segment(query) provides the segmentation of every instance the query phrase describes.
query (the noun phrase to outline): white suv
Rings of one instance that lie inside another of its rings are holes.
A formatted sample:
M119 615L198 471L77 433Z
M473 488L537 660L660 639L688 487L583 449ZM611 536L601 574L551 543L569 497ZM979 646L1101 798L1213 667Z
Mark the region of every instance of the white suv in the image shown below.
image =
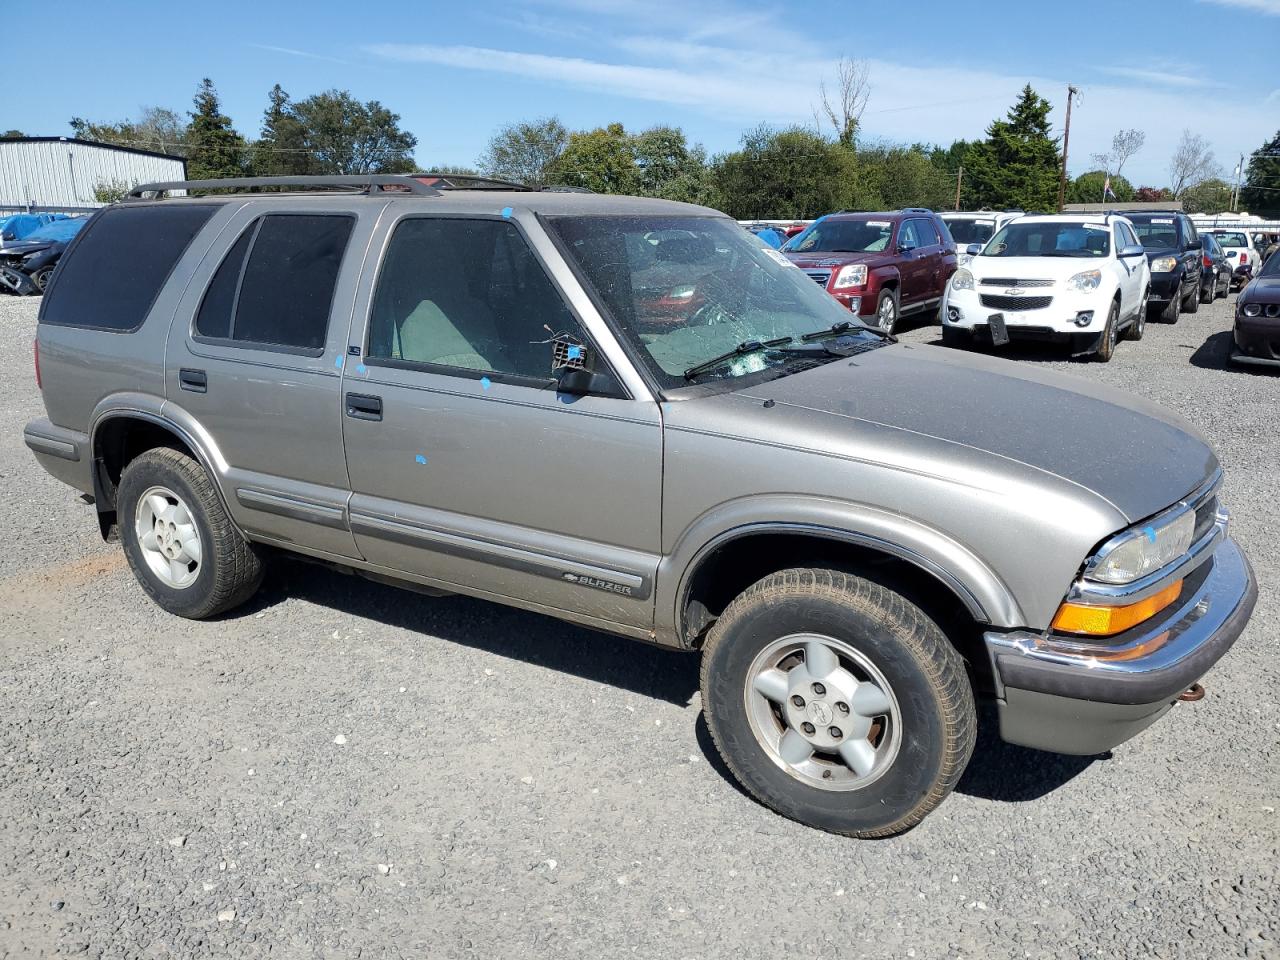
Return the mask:
M1115 215L1024 216L1005 224L984 246L969 246L970 261L951 277L943 301L943 342L950 346L965 346L978 335L998 346L1017 338L1070 342L1073 355L1094 353L1100 361L1108 361L1123 330L1129 339L1140 340L1144 331L1150 275L1147 256L1128 219Z
M985 211L959 211L939 213L940 218L944 221L957 244L957 266L967 265L970 256L965 249L974 244L983 245L1008 222L1024 215L1021 211Z

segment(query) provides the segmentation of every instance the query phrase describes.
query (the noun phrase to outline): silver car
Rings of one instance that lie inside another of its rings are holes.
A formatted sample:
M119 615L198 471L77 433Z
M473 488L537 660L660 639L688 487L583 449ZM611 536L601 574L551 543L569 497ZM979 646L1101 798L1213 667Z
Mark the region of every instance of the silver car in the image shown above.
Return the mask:
M1093 755L1128 739L1185 698L1243 630L1257 595L1249 562L1229 536L1218 462L1206 441L1178 417L1128 394L993 358L903 343L863 325L790 263L715 210L651 199L533 191L474 179L378 177L316 180L240 181L154 185L96 215L64 257L41 308L36 359L48 416L26 426L25 441L47 470L91 499L103 536L118 538L144 592L172 614L201 619L232 609L255 593L273 547L373 579L494 600L612 633L701 653L702 706L717 748L747 791L781 814L839 834L875 838L915 826L952 791L975 747L976 700L994 702L1005 740L1049 750Z

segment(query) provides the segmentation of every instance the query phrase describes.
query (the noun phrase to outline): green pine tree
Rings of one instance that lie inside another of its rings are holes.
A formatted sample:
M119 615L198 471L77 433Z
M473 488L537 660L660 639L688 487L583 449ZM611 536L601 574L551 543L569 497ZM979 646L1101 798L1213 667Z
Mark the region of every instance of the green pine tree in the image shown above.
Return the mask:
M1273 137L1248 159L1245 181L1240 193L1240 209L1257 214L1280 215L1280 130Z
M240 176L245 173L246 144L243 138L232 127L230 118L222 114L218 97L212 81L207 78L201 82L193 101L196 110L190 112L191 120L187 133L190 152L188 164L188 176L193 179L211 179Z
M312 163L305 145L305 130L294 113L288 93L277 82L268 94L269 102L264 113L260 139L253 145L251 167L255 176L305 175L312 172Z
M1038 95L1028 83L1004 120L996 120L987 128L987 139L973 144L966 156L965 180L969 187L965 192L977 206L997 208L1020 208L1027 211L1048 212L1056 210L1060 162L1057 139L1050 136L1050 103Z

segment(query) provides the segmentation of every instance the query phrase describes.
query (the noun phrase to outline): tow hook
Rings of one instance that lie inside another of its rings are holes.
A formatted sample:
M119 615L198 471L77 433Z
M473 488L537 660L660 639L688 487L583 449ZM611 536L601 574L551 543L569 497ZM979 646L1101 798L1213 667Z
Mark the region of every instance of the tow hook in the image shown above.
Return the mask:
M1190 686L1180 694L1178 695L1177 700L1185 702L1195 702L1201 700L1205 695L1205 688L1198 682Z

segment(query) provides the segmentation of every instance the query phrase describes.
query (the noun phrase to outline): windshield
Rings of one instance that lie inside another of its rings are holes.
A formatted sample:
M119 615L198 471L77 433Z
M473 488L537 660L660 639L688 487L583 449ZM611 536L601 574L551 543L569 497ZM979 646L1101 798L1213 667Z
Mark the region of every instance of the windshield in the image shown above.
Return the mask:
M1266 260L1259 274L1260 277L1275 278L1280 278L1280 255L1274 254Z
M1221 232L1215 231L1213 234L1221 245L1227 247L1245 247L1249 246L1248 240L1243 233L1235 232Z
M1106 257L1110 251L1110 230L1103 224L1056 222L1014 221L999 231L985 247L981 255L985 257L1072 257L1091 258Z
M787 252L797 253L814 252L879 252L887 249L892 235L892 222L887 220L822 219L816 222L803 232L790 240L782 249Z
M731 220L722 218L593 216L549 218L548 222L624 334L636 348L664 387L685 386L687 371L742 344L788 338L787 346L751 351L724 361L696 377L699 382L737 377L770 369L784 374L800 360L824 355L821 346L800 344L799 337L852 322L851 336L872 341L877 336L859 328L857 318L778 252L767 248Z
M952 236L959 245L966 246L975 243L985 243L992 238L995 226L994 220L951 219L943 216L944 221L948 227Z
M1144 246L1149 249L1171 249L1180 247L1178 239L1177 226L1172 218L1154 218L1147 221L1131 221L1135 232Z

